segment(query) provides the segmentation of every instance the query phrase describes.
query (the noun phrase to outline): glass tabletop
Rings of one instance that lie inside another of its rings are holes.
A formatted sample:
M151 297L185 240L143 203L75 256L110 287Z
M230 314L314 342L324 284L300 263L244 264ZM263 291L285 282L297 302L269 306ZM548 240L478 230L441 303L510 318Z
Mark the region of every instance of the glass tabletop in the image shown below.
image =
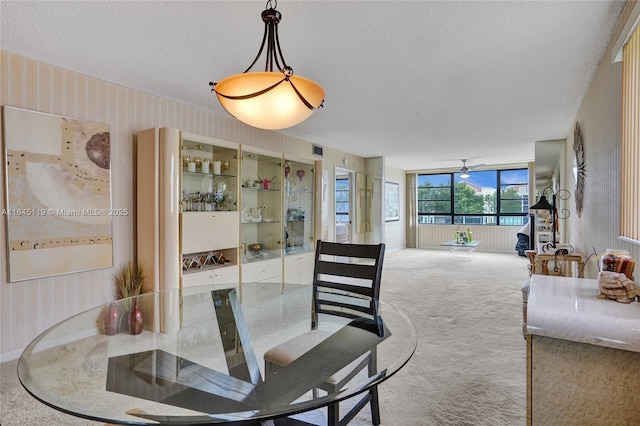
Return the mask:
M415 351L417 340L416 330L404 313L390 304L380 303L380 316L372 321L357 321L321 314L318 328L327 331L327 338L277 374L265 378L263 355L270 348L310 330L312 286L285 285L282 294L246 304L239 304L235 290L208 286L146 294L136 301L144 319L144 327L140 334L130 334L127 312L134 307L134 299L126 299L89 310L63 321L37 337L23 352L18 365L19 379L28 392L43 403L69 414L94 420L122 424L207 424L255 421L278 418L319 408L365 391L388 378L405 365ZM343 388L333 393L311 392L317 385L368 351L376 351L375 364L372 374L366 368Z
M459 242L455 240L450 240L440 244L441 246L454 247L475 247L479 246L482 242L481 240L472 241L468 242Z

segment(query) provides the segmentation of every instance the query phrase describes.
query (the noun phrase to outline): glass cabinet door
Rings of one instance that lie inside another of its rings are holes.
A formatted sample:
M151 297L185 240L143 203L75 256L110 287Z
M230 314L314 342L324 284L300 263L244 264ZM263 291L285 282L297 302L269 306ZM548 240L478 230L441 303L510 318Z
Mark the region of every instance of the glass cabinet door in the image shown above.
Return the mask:
M238 170L237 149L222 147L191 141L184 139L182 143L182 212L215 211L237 211L237 174Z
M284 224L283 228L285 247L285 255L303 252L314 252L314 194L315 170L314 165L305 162L285 159L284 176L284 207L283 216Z
M243 264L270 259L281 258L282 248L282 170L282 157L249 151L243 151L241 158L241 256Z
M180 162L178 166L182 168L181 181L180 247L182 254L182 263L183 285L202 279L194 276L199 273L208 271L209 275L212 270L237 265L239 236L238 221L238 149L202 142L208 138L187 135L183 133Z

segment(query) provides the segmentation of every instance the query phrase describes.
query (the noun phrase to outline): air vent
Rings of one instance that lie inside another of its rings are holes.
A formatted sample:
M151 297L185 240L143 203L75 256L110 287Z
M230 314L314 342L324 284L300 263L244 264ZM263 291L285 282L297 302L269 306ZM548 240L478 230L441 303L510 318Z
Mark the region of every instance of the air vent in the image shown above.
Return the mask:
M323 156L323 147L317 145L313 145L313 153L314 155Z

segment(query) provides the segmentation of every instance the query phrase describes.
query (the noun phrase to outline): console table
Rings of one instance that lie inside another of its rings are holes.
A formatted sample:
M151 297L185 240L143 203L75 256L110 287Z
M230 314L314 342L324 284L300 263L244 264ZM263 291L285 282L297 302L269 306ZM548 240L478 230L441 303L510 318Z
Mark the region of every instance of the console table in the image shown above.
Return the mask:
M584 278L584 269L585 265L582 256L578 254L557 255L549 253L538 253L534 250L526 250L525 253L530 261L531 275L535 274L546 275L551 275L549 269L549 262L566 262L567 266L565 269L565 276L573 276L573 265L574 263L577 269L577 278Z
M640 364L640 303L623 304L597 298L599 288L597 280L555 276L533 275L530 282L526 314L527 364L527 409L528 425L638 424L640 417L640 375L635 373L634 366Z

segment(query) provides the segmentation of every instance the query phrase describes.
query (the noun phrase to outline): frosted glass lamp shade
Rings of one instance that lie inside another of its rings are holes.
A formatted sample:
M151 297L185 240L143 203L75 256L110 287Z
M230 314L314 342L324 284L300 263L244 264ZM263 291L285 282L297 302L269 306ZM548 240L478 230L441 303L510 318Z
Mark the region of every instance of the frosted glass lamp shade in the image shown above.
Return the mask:
M219 101L228 113L243 122L253 127L272 130L284 129L295 125L307 119L323 102L325 93L321 86L311 80L294 75L286 79L283 73L277 72L246 72L228 77L217 83L214 88ZM305 104L301 97L309 103L311 108Z

